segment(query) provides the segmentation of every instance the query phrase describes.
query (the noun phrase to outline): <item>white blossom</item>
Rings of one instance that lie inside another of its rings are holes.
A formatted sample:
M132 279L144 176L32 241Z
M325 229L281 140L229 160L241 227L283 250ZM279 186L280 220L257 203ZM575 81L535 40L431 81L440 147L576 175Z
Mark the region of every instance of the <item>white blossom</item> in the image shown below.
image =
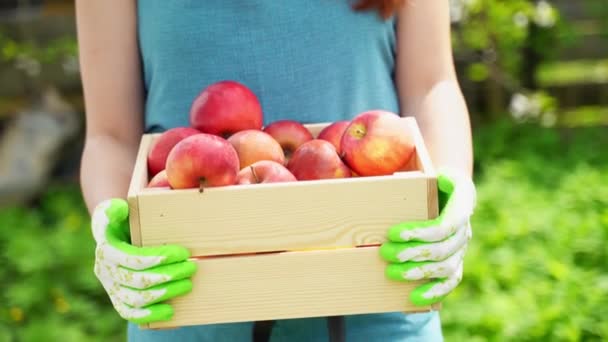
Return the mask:
M465 20L469 8L474 5L479 1L477 0L449 0L450 8L450 15L452 23L460 22Z
M545 0L541 0L536 5L534 17L534 21L538 26L543 27L551 27L555 25L556 19L556 13L552 5Z
M512 115L515 119L521 119L525 117L529 110L530 106L530 99L523 94L519 93L513 94L510 104L510 111Z
M525 28L528 26L529 22L528 16L522 12L520 12L522 11L518 12L513 16L513 20L515 25L520 28Z

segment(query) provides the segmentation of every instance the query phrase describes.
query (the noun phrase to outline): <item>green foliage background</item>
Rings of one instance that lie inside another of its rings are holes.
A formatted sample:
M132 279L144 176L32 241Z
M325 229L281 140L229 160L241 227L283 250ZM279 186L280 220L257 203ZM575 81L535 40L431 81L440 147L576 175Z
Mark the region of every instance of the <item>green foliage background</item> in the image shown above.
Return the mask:
M608 158L603 147L608 146L606 128L560 129L500 122L475 130L476 161L479 204L473 220L474 236L466 260L464 281L447 299L441 316L447 341L599 341L608 339L608 269L606 265L608 232ZM10 341L17 336L19 341L95 341L124 340L125 326L115 313L92 272L94 250L87 213L76 184L58 184L49 190L35 208L10 208L0 211L0 298L0 341Z
M123 336L122 324L117 318L103 289L93 273L94 247L88 215L77 184L56 184L47 191L36 206L31 208L17 207L0 210L0 302L0 341L108 341Z
M479 171L477 179L479 202L473 221L474 237L465 260L466 264L463 284L446 302L443 317L445 332L451 341L608 341L608 269L606 262L608 255L608 186L606 179L608 172L608 156L604 150L608 143L607 127L598 127L560 130L529 125L512 125L499 123L479 130L476 136L476 159Z
M451 0L462 7L462 19L454 23L453 40L457 62L474 123L476 175L478 205L473 220L474 236L467 255L463 282L446 300L441 314L446 341L608 341L608 152L608 128L594 125L608 121L606 101L588 106L588 92L577 91L577 107L567 108L551 86L575 92L578 83L591 82L606 85L608 59L560 61L560 49L582 42L591 21L597 24L596 35L608 39L608 7L600 0L581 0L592 19L575 24L553 8L541 15L539 4L547 4L542 0ZM125 339L126 325L115 312L93 272L94 245L89 226L89 218L76 183L55 182L35 204L0 209L0 341L119 341ZM35 85L55 82L42 72L75 56L78 51L74 35L39 44L0 32L0 66L20 69ZM525 99L523 107L513 113L505 113L510 101L516 94Z

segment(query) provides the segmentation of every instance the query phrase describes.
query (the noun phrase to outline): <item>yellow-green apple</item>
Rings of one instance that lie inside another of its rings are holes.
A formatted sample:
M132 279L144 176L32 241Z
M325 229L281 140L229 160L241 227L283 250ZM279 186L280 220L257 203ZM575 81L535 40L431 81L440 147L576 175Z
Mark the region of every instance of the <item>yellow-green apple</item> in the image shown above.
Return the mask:
M279 143L268 134L260 130L255 130L245 130L237 132L230 136L227 140L235 149L239 158L240 168L244 168L260 160L271 160L279 163L284 164L285 159L283 151Z
M282 147L287 163L295 150L304 143L313 139L311 132L300 122L293 120L278 120L268 125L262 130L272 136Z
M174 146L167 159L166 168L167 176L169 183L173 189L180 189L206 187L226 186L235 184L236 177L240 169L238 156L235 150L227 140L221 137L204 133L200 133L184 139Z
M335 178L347 178L351 176L351 171L347 165L342 161L335 148L331 143L325 140L318 139L314 139L301 145L293 154L287 166L293 175L300 181L305 180L330 179Z
M214 134L226 138L239 131L250 129L256 129L261 130L263 123L263 113L261 105L255 93L242 83L230 80L224 80L212 84L206 87L193 101L190 111L190 125L204 133Z
M147 160L149 176L153 177L161 171L165 169L167 156L173 147L181 140L189 136L200 133L200 131L190 127L176 127L167 130L160 134L160 135L153 143L148 153Z
M341 142L341 157L352 170L360 176L368 176L389 175L397 171L405 165L414 154L415 146L406 122L397 115L391 112L380 110L372 110L361 113L354 117L344 133Z
M170 187L170 185L168 181L167 176L166 170L161 170L163 171L158 172L150 181L147 187L150 188L159 188Z
M343 134L350 122L346 120L334 122L320 131L316 138L326 140L333 144L337 151L341 151L341 139Z
M294 175L282 164L269 160L261 160L241 169L237 176L236 184L248 184L271 183L286 182L297 181Z

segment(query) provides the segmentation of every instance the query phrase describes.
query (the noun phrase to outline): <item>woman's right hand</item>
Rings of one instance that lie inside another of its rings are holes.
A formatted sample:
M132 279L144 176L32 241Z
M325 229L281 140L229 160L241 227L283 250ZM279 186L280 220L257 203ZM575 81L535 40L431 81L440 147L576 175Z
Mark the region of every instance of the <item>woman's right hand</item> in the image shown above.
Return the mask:
M121 317L131 322L139 324L169 320L173 315L173 308L168 304L161 302L192 291L192 282L190 278L196 271L196 264L187 260L191 254L184 246L166 245L154 247L137 247L130 244L130 234L128 216L129 212L127 202L121 199L111 199L101 202L94 210L92 216L92 228L95 240L97 244L94 272L106 291L114 307Z

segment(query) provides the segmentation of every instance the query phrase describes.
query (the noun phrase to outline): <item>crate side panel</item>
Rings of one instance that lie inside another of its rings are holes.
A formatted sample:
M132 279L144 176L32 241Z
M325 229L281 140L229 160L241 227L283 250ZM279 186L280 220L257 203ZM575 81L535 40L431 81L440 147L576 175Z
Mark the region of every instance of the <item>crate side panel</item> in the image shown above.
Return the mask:
M128 191L128 196L133 197L137 196L141 190L145 188L149 181L147 163L147 156L155 138L158 136L150 134L146 134L142 136L140 144L132 172L132 176Z
M437 183L437 178L429 178L427 183L428 187L427 199L428 197L428 212L429 218L436 218L439 214L439 203Z
M133 167L132 176L128 191L128 196L127 200L129 208L129 222L131 239L131 243L136 246L142 246L139 206L138 199L138 195L142 189L144 189L148 182L147 155L152 143L155 138L155 135L143 135L141 139L135 162Z
M370 177L331 182L299 182L291 184L269 184L206 190L202 193L195 191L152 191L139 196L140 221L143 245L178 244L185 245L195 256L271 251L348 247L380 243L385 241L387 229L396 223L429 218L428 205L428 178L422 175L407 178L404 173L404 177Z
M414 139L414 143L416 147L416 152L414 158L413 158L416 164L415 169L424 172L427 176L435 177L435 172L430 154L427 147L424 142L422 134L416 120L413 118L405 118L407 121L410 129L410 133Z
M378 247L365 247L323 251L293 252L245 257L224 257L197 260L199 269L193 279L194 289L190 294L170 300L176 312L172 321L149 324L151 328L164 328L189 325L323 316L389 312L420 312L433 310L432 306L416 307L409 300L409 293L425 281L409 282L399 282L386 279L384 273L386 264L379 256Z
M140 219L138 205L138 197L128 197L129 215L129 220L131 243L135 246L142 246Z
M306 124L304 125L311 133L313 137L313 138L317 138L320 132L325 128L332 124L331 122L325 122L327 123L322 123Z

